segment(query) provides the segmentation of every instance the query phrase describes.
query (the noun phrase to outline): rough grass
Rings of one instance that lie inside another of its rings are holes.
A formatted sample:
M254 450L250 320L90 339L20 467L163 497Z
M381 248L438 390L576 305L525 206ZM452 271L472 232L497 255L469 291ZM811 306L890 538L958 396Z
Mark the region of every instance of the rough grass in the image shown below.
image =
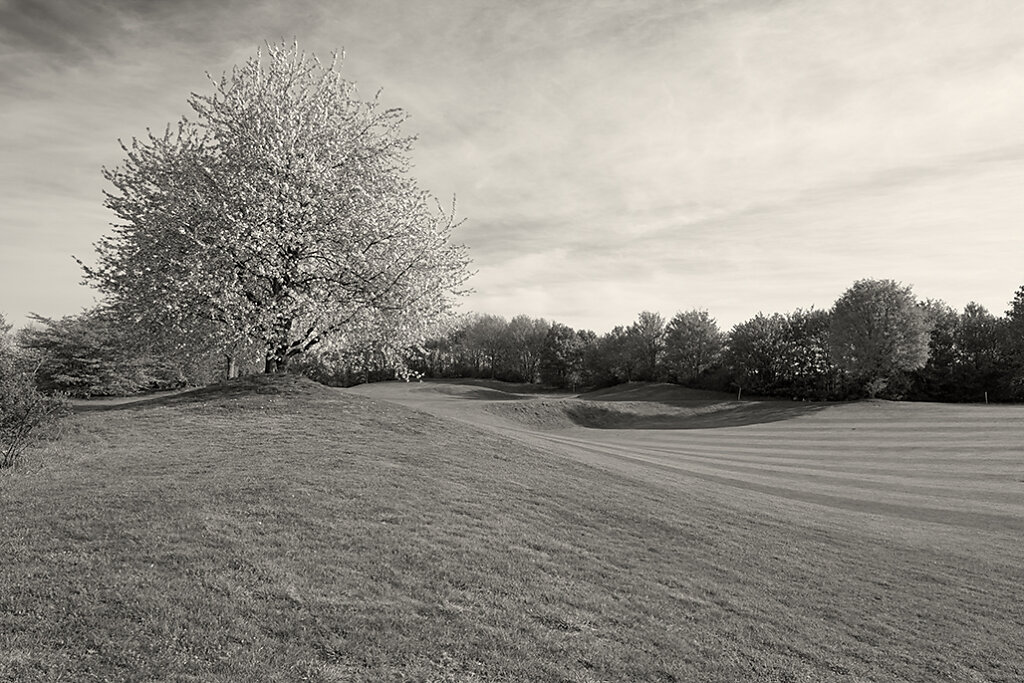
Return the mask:
M551 441L583 437L574 432L541 434L532 443L372 398L290 379L244 384L76 414L64 441L1 476L0 680L393 681L1015 681L1024 677L1024 560L1019 531L997 527L981 530L829 506L630 463L613 443ZM491 399L442 398L462 402L481 416ZM784 440L788 422L718 432L773 429Z

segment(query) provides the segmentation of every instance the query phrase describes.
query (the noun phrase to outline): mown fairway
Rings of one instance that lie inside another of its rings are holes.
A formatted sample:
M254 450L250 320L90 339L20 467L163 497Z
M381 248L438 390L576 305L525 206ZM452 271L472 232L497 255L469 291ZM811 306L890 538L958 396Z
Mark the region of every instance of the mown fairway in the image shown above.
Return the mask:
M528 395L462 384L385 384L364 386L353 390L511 434L582 460L667 486L699 480L724 486L723 495L766 494L751 500L773 509L795 500L829 508L869 513L880 523L889 518L935 522L947 527L1024 534L1024 409L1014 406L918 404L875 401L838 405L777 401L734 401L721 396L664 385L613 388L575 398Z
M1024 428L1022 407L866 404L830 406L745 402L642 386L575 399L510 393L501 385L382 384L341 392L287 377L81 413L72 418L65 441L28 456L23 467L0 475L2 589L0 593L0 680L547 681L1015 681L1024 679Z

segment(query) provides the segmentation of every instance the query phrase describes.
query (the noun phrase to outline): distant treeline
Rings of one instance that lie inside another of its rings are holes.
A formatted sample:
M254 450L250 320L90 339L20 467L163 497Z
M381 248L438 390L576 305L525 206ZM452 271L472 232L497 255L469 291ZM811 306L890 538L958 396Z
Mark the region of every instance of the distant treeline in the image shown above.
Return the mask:
M289 371L303 373L324 383L342 386L394 377L485 378L578 390L636 381L657 381L736 393L813 400L840 400L865 396L959 402L1024 400L1024 287L1019 288L1004 315L998 316L973 303L958 312L939 300L917 300L910 287L890 280L862 280L853 284L828 310L809 310L757 315L723 332L707 310L687 310L667 320L659 313L644 311L632 322L600 335L524 314L509 319L484 313L463 316L403 355L373 341L380 335L355 335L356 342L304 354L289 365ZM197 330L187 336L140 329L108 309L98 308L58 320L36 317L34 324L8 337L8 347L17 351L22 367L31 368L39 389L79 396L122 395L209 382L264 371L264 350L259 343L238 341L226 345L223 338Z
M409 362L412 368L427 377L472 377L544 384L572 390L633 381L662 381L691 387L797 399L838 400L868 396L956 402L1007 401L1024 399L1024 287L1019 288L1005 316L996 316L974 302L958 312L939 300L916 301L910 288L888 280L863 280L854 284L829 310L798 310L788 313L759 314L723 332L706 309L680 312L667 320L658 313L644 311L629 325L621 325L602 335L521 314L511 319L485 314L468 315L445 334L429 341Z

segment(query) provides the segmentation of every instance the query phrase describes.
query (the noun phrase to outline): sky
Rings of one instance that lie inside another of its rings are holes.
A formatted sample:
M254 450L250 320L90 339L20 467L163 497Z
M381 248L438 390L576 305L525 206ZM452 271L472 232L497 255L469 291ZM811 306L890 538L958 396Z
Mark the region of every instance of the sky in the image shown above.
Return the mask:
M1018 0L591 0L350 0L227 0L0 0L0 312L19 327L32 312L48 317L75 314L99 301L72 256L90 262L115 216L103 207L102 167L116 167L124 157L118 141L161 129L188 113L188 94L212 92L210 79L242 63L264 43L297 40L302 49L322 57L344 52L343 72L365 96L408 111L406 131L417 135L412 174L445 203L454 195L463 224L454 239L469 246L476 272L462 311L540 317L599 332L632 322L640 311L708 310L724 330L756 314L829 307L856 279L887 278L911 285L919 298L941 299L957 309L974 300L1000 315L1024 280L1024 5Z

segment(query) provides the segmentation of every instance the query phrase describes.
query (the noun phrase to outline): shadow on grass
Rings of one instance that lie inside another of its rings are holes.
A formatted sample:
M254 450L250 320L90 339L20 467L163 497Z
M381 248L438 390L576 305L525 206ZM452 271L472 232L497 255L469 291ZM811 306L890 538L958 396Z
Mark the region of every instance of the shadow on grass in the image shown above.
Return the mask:
M674 384L637 382L616 385L583 393L578 396L580 400L607 402L633 402L656 403L671 406L689 406L735 400L735 394L711 390L695 389ZM762 397L750 396L753 401Z

